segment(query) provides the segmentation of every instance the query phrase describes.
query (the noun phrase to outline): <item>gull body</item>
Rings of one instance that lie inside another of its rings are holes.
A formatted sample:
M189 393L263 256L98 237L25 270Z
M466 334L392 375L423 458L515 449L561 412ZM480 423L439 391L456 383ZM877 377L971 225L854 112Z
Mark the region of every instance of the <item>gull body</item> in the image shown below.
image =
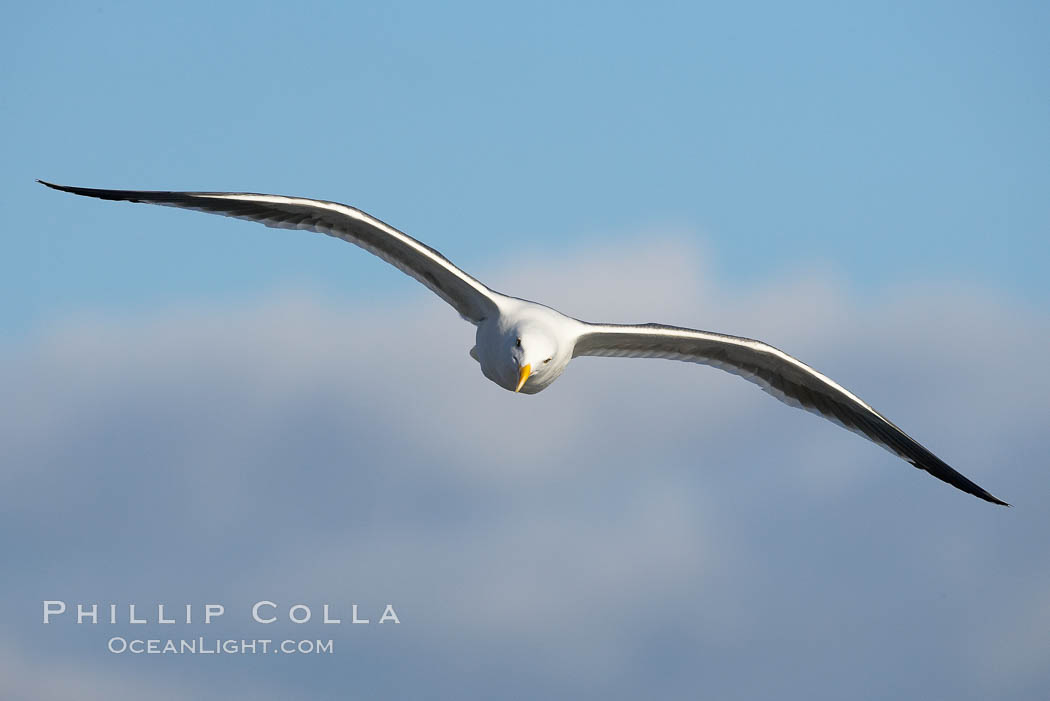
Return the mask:
M502 296L497 302L496 313L480 322L477 327L475 353L483 374L498 385L508 390L531 394L539 393L561 375L571 360L576 340L585 327L582 323L551 308L526 300ZM523 379L522 370L528 368Z
M788 405L810 411L862 436L917 467L971 495L996 504L1008 505L953 469L850 391L797 359L758 340L654 323L630 325L584 322L547 306L496 292L461 270L437 251L356 208L330 201L252 193L113 190L64 186L39 181L51 188L89 197L163 205L241 218L276 228L311 230L340 238L369 251L424 284L453 307L465 319L476 326L475 346L470 350L485 377L506 390L528 394L539 393L559 377L574 357L607 356L668 359L708 365L741 376Z

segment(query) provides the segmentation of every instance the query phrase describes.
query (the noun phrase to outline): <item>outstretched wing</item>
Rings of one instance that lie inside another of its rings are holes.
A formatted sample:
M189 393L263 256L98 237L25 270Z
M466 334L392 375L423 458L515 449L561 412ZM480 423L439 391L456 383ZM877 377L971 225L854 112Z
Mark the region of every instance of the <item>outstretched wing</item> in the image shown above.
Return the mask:
M921 469L961 490L995 504L1008 505L949 466L856 396L827 377L787 354L767 344L750 339L658 324L628 325L587 324L576 343L574 356L648 357L672 359L709 365L743 377L785 403L815 413L865 437Z
M273 228L301 229L327 234L352 243L372 253L421 282L455 308L461 316L475 324L495 311L494 292L458 268L437 251L358 209L334 202L293 197L247 193L139 191L98 189L64 186L38 181L51 188L80 195L104 199L147 203L189 209L254 221Z

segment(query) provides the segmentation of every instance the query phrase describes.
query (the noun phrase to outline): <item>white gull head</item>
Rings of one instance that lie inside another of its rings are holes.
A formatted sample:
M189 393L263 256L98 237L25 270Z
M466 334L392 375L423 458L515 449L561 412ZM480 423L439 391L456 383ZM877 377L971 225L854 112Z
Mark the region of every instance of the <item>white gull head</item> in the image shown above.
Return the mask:
M571 359L581 323L545 306L522 300L508 298L500 301L500 313L484 320L478 324L475 349L470 352L478 361L484 376L507 390L529 394L538 393L560 376Z

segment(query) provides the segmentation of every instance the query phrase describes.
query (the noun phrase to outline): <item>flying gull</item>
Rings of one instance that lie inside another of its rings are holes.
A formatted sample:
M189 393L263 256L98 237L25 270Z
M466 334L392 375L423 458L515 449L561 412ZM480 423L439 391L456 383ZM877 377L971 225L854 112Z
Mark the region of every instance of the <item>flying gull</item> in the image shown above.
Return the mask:
M582 322L544 305L498 293L456 267L439 252L356 208L330 201L251 193L138 191L71 187L38 181L51 188L84 196L184 208L254 221L273 228L302 229L327 234L360 246L423 283L476 327L476 345L469 351L487 378L511 392L538 393L560 376L573 357L600 356L673 359L712 366L745 378L784 403L815 413L876 443L916 467L961 490L995 504L1007 505L942 461L865 402L829 378L779 349L752 339L660 324L625 325Z

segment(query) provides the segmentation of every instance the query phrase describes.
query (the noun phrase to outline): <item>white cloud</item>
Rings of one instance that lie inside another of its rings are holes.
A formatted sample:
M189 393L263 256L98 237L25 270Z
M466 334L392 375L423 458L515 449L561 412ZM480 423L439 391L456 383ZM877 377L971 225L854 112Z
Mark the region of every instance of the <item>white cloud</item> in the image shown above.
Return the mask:
M850 433L778 403L737 378L705 368L669 362L583 359L540 396L514 396L485 381L468 354L474 330L423 291L406 302L335 305L308 295L278 295L253 308L189 308L148 319L92 319L63 325L4 351L6 402L0 410L0 437L8 453L0 479L13 582L6 604L25 609L57 585L102 596L221 596L240 601L269 592L317 600L392 602L405 606L395 652L378 633L346 642L376 670L413 668L402 690L451 697L467 689L492 697L525 666L535 689L596 689L609 696L635 697L644 690L691 695L700 680L713 695L805 695L798 668L824 667L821 696L841 696L870 671L863 650L879 649L883 665L900 669L871 688L919 696L935 678L946 695L968 696L992 683L1007 693L1047 682L1047 657L1031 650L1039 635L1025 621L1026 606L1045 607L1045 591L1017 586L1033 567L1047 577L1042 539L1050 523L1036 498L1050 483L1044 469L1050 373L1032 352L1048 346L1050 327L1040 314L989 299L986 292L947 285L901 290L875 301L856 300L832 277L787 278L743 294L707 276L701 253L678 240L627 241L490 276L493 285L588 319L668 322L757 337L790 351L848 386L973 479L1019 506L998 510L927 476ZM1025 646L1006 680L974 658L1005 655L1013 643ZM464 654L490 671L464 682ZM991 636L977 609L1013 627ZM339 680L322 675L314 690L336 696ZM52 633L27 624L17 632L41 639Z

